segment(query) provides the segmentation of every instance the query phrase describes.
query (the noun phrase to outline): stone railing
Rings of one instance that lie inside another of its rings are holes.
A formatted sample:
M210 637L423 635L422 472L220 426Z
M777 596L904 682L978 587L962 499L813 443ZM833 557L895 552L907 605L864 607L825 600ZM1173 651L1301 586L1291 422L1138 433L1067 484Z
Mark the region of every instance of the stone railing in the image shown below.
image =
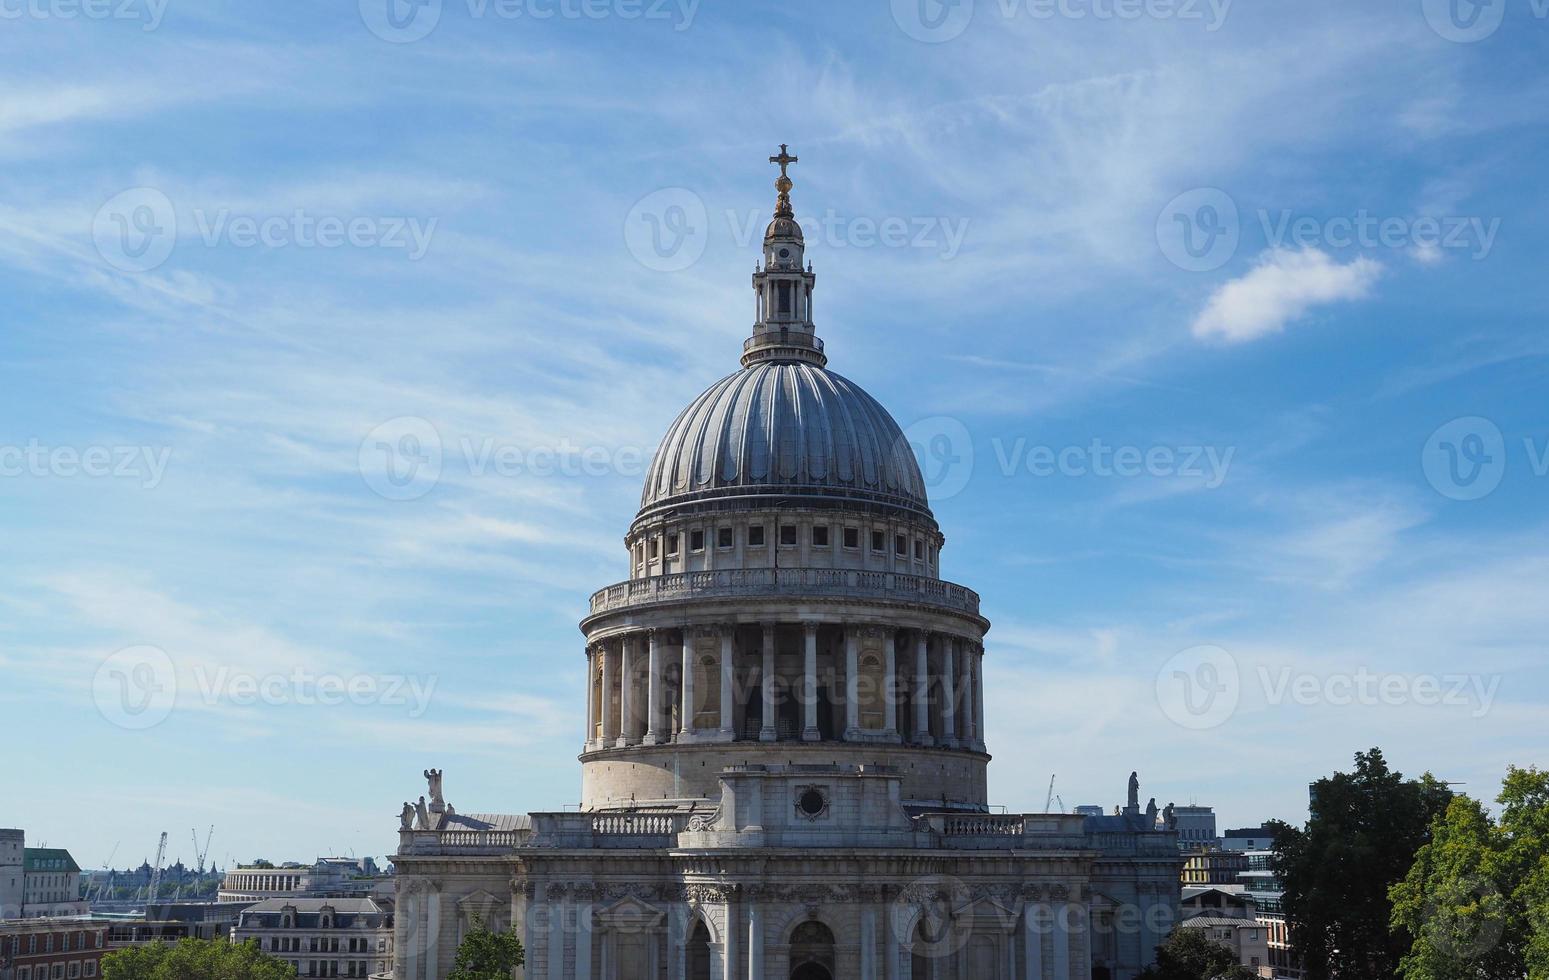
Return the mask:
M655 848L676 846L677 835L685 830L692 814L688 812L636 812L578 812L538 813L532 815L534 832L531 842L533 847L586 848Z
M529 835L526 831L464 830L424 831L417 830L400 832L400 853L411 854L496 854L510 851L526 840Z
M943 818L941 833L947 837L970 836L998 836L1019 837L1025 833L1025 822L1021 815L975 814L956 816L949 815Z
M723 569L670 574L629 580L600 590L591 596L590 607L592 615L638 606L723 598L755 598L769 596L835 597L910 601L945 607L972 615L979 614L979 596L971 589L938 579L900 573L861 570L812 568Z

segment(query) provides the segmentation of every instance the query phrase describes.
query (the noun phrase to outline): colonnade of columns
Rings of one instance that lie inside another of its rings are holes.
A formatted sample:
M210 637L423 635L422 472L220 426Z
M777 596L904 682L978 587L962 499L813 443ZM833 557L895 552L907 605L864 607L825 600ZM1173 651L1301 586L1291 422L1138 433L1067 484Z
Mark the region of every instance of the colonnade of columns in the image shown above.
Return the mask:
M983 647L975 640L953 634L864 623L806 623L721 624L643 630L615 636L587 647L587 750L688 741L781 740L821 741L827 739L894 742L984 750ZM799 669L790 671L791 632L799 629ZM783 638L786 670L777 669Z
M1013 980L1085 980L1091 971L1087 959L1087 920L1082 904L1061 901L1028 903L1017 915L948 926L947 932L928 941L917 928L912 935L898 935L897 908L880 902L858 910L859 941L846 952L833 949L840 973L863 980L964 980L1000 976ZM734 899L723 910L721 942L709 942L708 975L689 950L696 916L687 906L675 906L653 924L633 922L622 925L634 955L647 970L636 975L657 976L664 966L670 980L756 980L785 975L790 968L789 956L771 949L770 923L786 919L788 908L766 908L761 902ZM622 976L619 927L605 921L593 922L594 903L561 895L539 900L526 925L527 976L539 980L591 980L595 974L606 980ZM991 938L991 946L978 951L959 930Z

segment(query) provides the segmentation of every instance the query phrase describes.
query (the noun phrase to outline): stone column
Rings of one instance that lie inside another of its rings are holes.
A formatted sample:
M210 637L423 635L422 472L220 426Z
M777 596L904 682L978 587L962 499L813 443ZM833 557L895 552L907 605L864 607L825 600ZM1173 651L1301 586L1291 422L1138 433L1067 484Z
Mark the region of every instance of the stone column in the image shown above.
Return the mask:
M877 911L869 907L862 910L861 915L860 944L860 980L878 980L876 938Z
M930 680L928 660L928 635L921 630L917 635L916 660L916 676L914 701L915 717L915 732L914 739L918 744L931 744L929 719L930 709Z
M697 710L695 688L695 643L689 631L686 627L683 631L683 641L681 651L680 718L680 738L691 741L695 732Z
M982 645L976 645L974 652L975 673L974 677L975 689L976 729L977 746L982 750L986 747L984 684L983 672L984 666L984 653Z
M602 694L601 701L602 745L605 747L616 743L619 734L618 717L614 710L613 701L614 680L617 673L617 657L604 646L601 650L602 660Z
M596 728L595 707L593 695L594 685L593 673L594 663L594 648L588 644L585 653L585 721L583 743L583 750L589 749L595 737Z
M720 680L720 733L723 738L730 740L735 737L734 724L733 682L734 678L734 628L730 625L723 625L721 629Z
M663 666L662 631L658 629L649 630L647 722L644 744L653 745L666 741L662 732L663 701L662 694Z
M802 692L804 725L801 737L803 741L819 741L821 737L817 716L817 638L818 624L814 622L807 622L803 624L804 630L804 663L802 683Z
M844 630L846 657L846 724L845 739L856 740L861 734L859 710L860 687L857 628L846 623Z
M748 980L764 980L764 952L762 911L756 898L751 898L747 905L748 935Z
M776 712L775 640L776 636L776 625L771 623L765 623L762 629L762 673L761 680L763 711L762 725L759 736L760 740L771 742L777 740Z
M574 976L579 980L591 980L592 974L591 964L592 958L592 918L591 903L582 894L575 907L575 940L576 944Z
M619 732L616 747L624 747L634 741L634 665L635 644L633 637L625 637L620 640L620 689Z
M955 649L959 641L950 637L943 637L941 645L943 664L942 676L943 694L942 721L943 733L942 738L943 744L950 745L956 744L956 693L958 688L955 675Z
M1043 980L1042 953L1042 932L1043 908L1042 904L1028 903L1024 911L1024 980Z
M726 917L723 949L722 976L723 980L735 980L739 975L738 936L739 926L737 913L738 909L737 897L733 894L728 894L726 900Z
M548 921L547 958L547 980L565 980L563 970L565 954L564 899L562 890L550 889L558 893L551 895L547 910Z
M1052 926L1053 946L1052 950L1053 974L1055 980L1073 980L1070 971L1072 906L1067 902L1057 902L1053 907L1054 919Z
M884 657L883 690L885 717L884 733L890 736L896 736L898 731L897 702L898 695L896 677L896 632L890 628L884 628L883 633Z

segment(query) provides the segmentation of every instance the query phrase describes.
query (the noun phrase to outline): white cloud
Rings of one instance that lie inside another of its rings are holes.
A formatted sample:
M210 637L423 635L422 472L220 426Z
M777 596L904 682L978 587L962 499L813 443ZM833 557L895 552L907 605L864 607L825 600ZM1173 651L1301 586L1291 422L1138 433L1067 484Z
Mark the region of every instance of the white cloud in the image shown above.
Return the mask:
M1376 261L1362 256L1343 266L1317 248L1298 251L1276 248L1262 254L1253 270L1217 289L1191 327L1196 339L1218 339L1231 343L1249 341L1283 330L1286 325L1304 315L1311 306L1366 297L1383 267Z

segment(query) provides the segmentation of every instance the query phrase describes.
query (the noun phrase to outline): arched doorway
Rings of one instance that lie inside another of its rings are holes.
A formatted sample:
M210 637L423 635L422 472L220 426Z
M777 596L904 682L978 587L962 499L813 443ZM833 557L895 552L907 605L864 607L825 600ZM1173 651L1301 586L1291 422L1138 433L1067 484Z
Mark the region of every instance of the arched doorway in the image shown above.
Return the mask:
M703 920L696 920L690 935L687 948L687 980L712 980L711 965L710 934Z
M834 935L822 922L808 921L798 926L791 935L790 948L791 980L833 980L834 961Z

